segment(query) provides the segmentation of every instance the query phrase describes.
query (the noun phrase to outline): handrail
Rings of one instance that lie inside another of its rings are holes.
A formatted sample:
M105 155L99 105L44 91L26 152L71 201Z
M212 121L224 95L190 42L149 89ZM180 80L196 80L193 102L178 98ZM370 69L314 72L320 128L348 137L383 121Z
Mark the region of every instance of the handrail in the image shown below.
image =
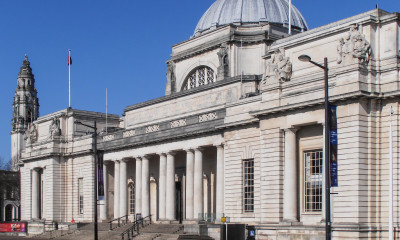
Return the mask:
M121 217L113 219L107 223L111 224L110 225L110 231L113 230L112 225L114 221L118 221L118 227L122 226L121 225L120 223L122 218L125 218L125 224L123 225L127 224L128 220L128 215L126 215Z
M140 232L140 226L141 224L142 228L144 227L144 223L148 217L149 221L149 224L152 224L152 221L151 216L153 215L149 215L149 216L143 218L137 219L137 220L133 222L133 225L123 232L121 234L121 239L124 240L125 235L127 235L127 239L130 240L134 238L134 232L136 231L139 236Z

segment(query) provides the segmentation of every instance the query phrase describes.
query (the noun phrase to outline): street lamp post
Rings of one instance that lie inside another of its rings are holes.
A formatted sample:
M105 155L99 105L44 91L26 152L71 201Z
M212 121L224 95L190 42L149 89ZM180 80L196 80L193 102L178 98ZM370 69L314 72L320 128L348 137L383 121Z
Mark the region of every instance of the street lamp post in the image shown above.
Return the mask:
M330 179L330 140L329 142L330 136L330 121L329 104L328 81L328 62L327 58L324 58L324 65L312 61L311 57L307 55L302 55L297 58L301 61L305 62L309 62L318 67L322 68L324 71L325 107L325 165L325 206L326 236L326 240L331 240L331 222L330 189L331 184Z
M75 123L78 124L88 127L94 130L94 132L92 136L93 138L93 144L94 164L94 187L93 197L94 215L94 240L98 240L98 222L97 217L98 219L97 204L97 124L95 120L94 122L94 126L88 125L76 120L75 119Z

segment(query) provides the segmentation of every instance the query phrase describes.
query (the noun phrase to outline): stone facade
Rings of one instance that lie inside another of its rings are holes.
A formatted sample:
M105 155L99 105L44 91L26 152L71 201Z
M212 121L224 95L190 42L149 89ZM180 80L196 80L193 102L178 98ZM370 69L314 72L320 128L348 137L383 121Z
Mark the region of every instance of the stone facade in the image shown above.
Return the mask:
M180 221L191 223L201 220L218 222L223 215L230 217L231 222L256 225L258 239L321 238L324 234L324 176L322 169L324 142L324 72L312 64L299 61L298 56L306 54L319 63L328 57L329 75L329 92L331 103L337 105L338 138L339 186L331 189L335 194L331 196L333 231L334 239L378 239L388 237L388 179L390 106L395 109L392 117L394 140L394 212L395 226L399 225L398 136L400 82L400 41L399 14L376 10L368 12L308 31L287 36L285 27L274 24L265 24L245 26L229 25L216 28L173 46L171 58L168 62L166 96L126 107L122 119L115 115L108 115L108 126L114 128L97 138L98 148L104 151L104 166L105 198L101 202L99 220L107 220L127 215L134 220L134 214L151 215L156 222ZM62 222L74 221L88 222L93 220L93 140L87 129L75 121L105 126L105 114L67 109L37 119L33 124L36 132L35 141L27 139L21 165L22 220L45 218Z

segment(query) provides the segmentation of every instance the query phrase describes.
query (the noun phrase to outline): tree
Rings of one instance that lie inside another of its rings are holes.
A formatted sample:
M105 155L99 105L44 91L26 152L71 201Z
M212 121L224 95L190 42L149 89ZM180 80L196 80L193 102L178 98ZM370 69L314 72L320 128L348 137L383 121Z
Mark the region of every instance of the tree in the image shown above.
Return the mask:
M4 158L0 156L0 170L11 171L12 169L11 158L9 161L5 161Z

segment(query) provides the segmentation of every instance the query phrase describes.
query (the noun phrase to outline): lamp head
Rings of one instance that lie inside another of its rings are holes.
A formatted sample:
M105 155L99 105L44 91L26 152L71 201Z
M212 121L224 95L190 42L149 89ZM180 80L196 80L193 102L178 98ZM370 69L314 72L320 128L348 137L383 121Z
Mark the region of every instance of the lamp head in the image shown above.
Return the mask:
M311 61L311 57L307 55L301 55L297 58L301 61L304 62L310 62Z

